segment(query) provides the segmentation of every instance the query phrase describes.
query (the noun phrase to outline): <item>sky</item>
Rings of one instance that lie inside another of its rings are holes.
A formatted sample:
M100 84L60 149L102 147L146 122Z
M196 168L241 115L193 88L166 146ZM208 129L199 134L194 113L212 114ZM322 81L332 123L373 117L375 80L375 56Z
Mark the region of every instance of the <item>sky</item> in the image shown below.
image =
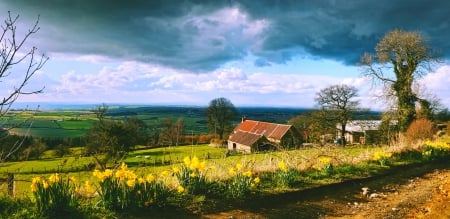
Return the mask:
M359 91L358 99L363 107L382 110L387 105L378 97L381 89L361 74L363 69L357 64L364 52L374 53L375 46L386 33L394 29L419 32L427 39L430 46L439 50L441 54L441 61L435 67L418 81L422 95L439 99L443 107L450 107L450 17L450 2L446 0L348 0L344 1L330 0L256 0L216 0L212 1L192 0L135 0L131 1L105 0L77 0L71 1L49 0L0 0L1 17L3 21L8 11L19 16L17 27L19 33L23 33L31 27L39 16L40 30L26 41L28 49L33 46L50 58L43 68L28 82L27 89L31 90L45 87L42 94L21 96L16 102L61 103L108 103L159 105L186 105L207 106L212 99L222 97L229 99L235 106L310 107L316 107L314 99L319 90L335 84L345 84L355 86ZM15 80L2 81L2 92L9 90ZM11 70L12 80L24 68L19 66Z

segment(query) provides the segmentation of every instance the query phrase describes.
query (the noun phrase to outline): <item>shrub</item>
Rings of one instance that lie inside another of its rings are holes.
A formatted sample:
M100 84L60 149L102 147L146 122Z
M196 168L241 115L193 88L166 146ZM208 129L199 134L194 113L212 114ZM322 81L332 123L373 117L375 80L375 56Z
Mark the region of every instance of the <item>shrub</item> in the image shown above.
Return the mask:
M33 203L28 199L22 199L12 198L8 196L1 194L0 195L0 218L10 218L15 219L15 218L19 219L24 218L38 218L38 216L35 211L34 212Z
M420 140L432 139L435 132L435 130L433 124L430 120L424 118L420 118L412 122L410 126L408 128L405 134L406 140L411 143Z

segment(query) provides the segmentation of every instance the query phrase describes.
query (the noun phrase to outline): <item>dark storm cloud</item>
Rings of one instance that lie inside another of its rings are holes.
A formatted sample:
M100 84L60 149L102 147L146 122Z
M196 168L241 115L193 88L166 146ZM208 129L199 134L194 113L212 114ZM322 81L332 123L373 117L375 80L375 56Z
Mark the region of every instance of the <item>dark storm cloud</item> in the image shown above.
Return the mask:
M103 55L115 58L130 59L153 63L158 63L180 69L198 72L214 69L229 61L238 60L250 54L257 56L256 65L270 65L270 63L285 63L295 56L309 56L315 58L327 58L354 65L364 51L373 51L376 44L385 33L395 28L422 32L429 39L432 46L441 50L448 57L450 30L449 18L450 4L449 0L394 0L366 1L356 0L338 1L334 0L322 1L312 0L308 1L254 0L240 1L172 1L168 0L154 1L102 1L98 0L74 1L44 0L36 1L17 0L1 2L2 7L30 18L40 13L42 30L40 46L51 52ZM233 20L229 20L236 11L239 16Z

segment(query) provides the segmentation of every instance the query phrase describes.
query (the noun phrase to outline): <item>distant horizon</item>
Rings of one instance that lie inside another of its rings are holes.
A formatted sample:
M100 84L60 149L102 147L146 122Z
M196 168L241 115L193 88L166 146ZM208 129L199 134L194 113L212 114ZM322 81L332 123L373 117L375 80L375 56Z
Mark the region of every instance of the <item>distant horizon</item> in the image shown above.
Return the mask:
M111 107L118 106L124 106L147 107L153 107L151 106L160 107L199 107L204 108L208 107L208 104L188 104L176 103L172 104L162 103L123 103L117 102L105 103L101 102L97 103L89 102L76 102L72 103L68 102L15 102L10 109L14 110L18 110L29 109L33 110L39 108L39 110L46 110L69 109L85 109L94 108L103 104ZM314 107L290 106L286 106L252 105L233 105L237 108L269 108L292 109L318 109Z

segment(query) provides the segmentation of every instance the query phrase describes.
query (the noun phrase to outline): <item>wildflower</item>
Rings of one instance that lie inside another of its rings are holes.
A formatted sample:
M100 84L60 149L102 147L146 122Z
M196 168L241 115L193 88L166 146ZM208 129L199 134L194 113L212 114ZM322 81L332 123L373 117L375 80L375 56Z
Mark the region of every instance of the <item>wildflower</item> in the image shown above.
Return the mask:
M146 177L146 181L149 183L151 183L155 181L155 177L151 174L148 174Z
M183 163L187 166L190 166L191 160L189 157L185 157L183 161L185 162Z
M198 158L195 156L194 156L191 161L191 162L190 166L189 166L191 170L194 170L199 168L200 167L200 163Z
M113 171L110 169L106 169L103 174L105 178L109 178L110 177L113 175Z
M248 171L241 173L245 176L248 177L252 177L252 173L251 170L248 170Z
M237 171L240 171L242 168L243 167L242 164L238 163L237 165L236 163L236 167Z
M37 190L37 183L32 183L31 186L31 190L32 192L36 192Z
M200 164L200 166L199 170L203 172L204 171L205 171L207 166L207 162L206 161L202 161Z
M39 177L34 177L33 179L32 177L32 182L33 184L37 184L41 182L41 178Z
M251 183L250 186L250 188L255 188L256 186L256 184L255 183Z
M260 182L260 178L259 177L255 177L257 178L253 178L255 179L253 180L255 184L259 184Z
M59 181L59 174L57 173L53 174L49 177L49 182L52 183L57 183L55 182Z
M138 183L140 184L144 184L145 182L145 180L141 177L138 178Z
M126 184L130 187L134 187L135 185L135 183L136 181L132 179L128 179L130 180L127 180Z
M185 190L183 186L179 185L177 188L177 192L179 193L183 193Z
M88 193L93 194L95 191L95 187L90 184L89 181L85 181L84 188L85 192Z
M172 167L172 171L176 174L178 174L180 171L181 170L177 167Z
M50 186L49 185L47 181L43 181L43 188L46 189Z
M287 168L286 164L282 161L280 161L278 167L279 165L280 170L285 171L283 172L287 172Z
M193 178L198 177L196 176L198 175L194 172L189 175L192 179Z
M119 179L119 181L124 181L126 177L126 172L123 170L118 170L117 172L116 170L115 177Z
M236 175L236 173L235 169L231 167L230 169L229 167L229 174L232 175Z
M143 193L139 190L135 193L139 196L143 195L141 194Z
M331 159L327 157L321 157L318 159L319 163L320 163L324 165L329 165L331 163Z
M69 182L74 183L76 183L76 178L72 176L70 177L69 178Z
M169 176L169 172L165 170L165 171L162 172L161 175L162 178L167 178Z
M126 164L123 162L122 163L120 169L125 171L126 170L128 169Z

